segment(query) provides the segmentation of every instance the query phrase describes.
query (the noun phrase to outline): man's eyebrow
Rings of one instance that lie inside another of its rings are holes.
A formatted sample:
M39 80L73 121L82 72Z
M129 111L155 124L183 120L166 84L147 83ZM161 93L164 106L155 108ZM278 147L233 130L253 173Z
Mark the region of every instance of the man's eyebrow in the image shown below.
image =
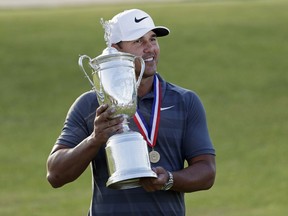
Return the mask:
M132 42L143 39L145 37L143 36L139 38L132 41ZM152 38L157 37L157 35L158 34L154 33L149 37L154 37Z

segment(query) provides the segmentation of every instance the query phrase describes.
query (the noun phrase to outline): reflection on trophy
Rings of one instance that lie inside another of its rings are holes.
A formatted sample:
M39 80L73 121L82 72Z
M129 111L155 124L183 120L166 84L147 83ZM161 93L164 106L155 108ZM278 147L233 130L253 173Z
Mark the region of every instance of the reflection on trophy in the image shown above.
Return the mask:
M116 108L115 116L122 115L125 119L123 124L124 132L120 134L116 134L110 137L107 142L105 147L109 174L109 178L106 184L107 187L117 189L126 189L140 187L139 179L143 177L158 177L151 169L146 142L140 133L132 131L129 128L127 119L131 117L135 114L137 105L137 90L140 84L145 68L145 63L141 57L137 57L128 53L119 52L112 47L109 39L110 33L110 27L109 22L102 20L102 24L105 30L105 38L107 47L102 54L97 57L92 59L86 55L80 56L78 63L96 93L99 104L107 104L112 107ZM83 66L83 60L87 59L92 70L92 81ZM137 81L135 75L135 61L141 61L141 71Z

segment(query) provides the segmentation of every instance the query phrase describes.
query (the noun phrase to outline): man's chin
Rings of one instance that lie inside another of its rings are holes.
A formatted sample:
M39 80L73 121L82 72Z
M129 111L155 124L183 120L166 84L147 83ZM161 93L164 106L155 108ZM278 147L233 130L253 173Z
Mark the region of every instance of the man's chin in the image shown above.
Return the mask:
M146 62L145 67L145 71L149 72L149 73L157 71L157 68L155 63L149 63L147 64Z
M157 70L149 70L147 71L146 69L143 75L143 78L147 78L155 75L156 71Z

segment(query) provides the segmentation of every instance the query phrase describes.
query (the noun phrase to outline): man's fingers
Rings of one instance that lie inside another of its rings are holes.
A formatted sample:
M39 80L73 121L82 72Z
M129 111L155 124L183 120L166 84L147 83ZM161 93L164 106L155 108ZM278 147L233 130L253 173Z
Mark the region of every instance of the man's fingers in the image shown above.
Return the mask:
M108 108L108 105L106 104L102 104L104 105L100 105L96 110L96 115L99 116Z

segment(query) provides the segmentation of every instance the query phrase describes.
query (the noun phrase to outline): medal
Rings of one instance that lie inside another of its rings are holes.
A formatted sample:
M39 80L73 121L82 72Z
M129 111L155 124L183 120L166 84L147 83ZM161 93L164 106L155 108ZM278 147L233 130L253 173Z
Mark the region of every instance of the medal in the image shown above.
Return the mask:
M160 119L161 96L161 86L158 78L156 74L154 76L154 98L150 120L150 126L145 122L144 117L143 117L138 109L137 110L134 116L134 120L140 132L146 141L148 145L152 148L152 150L149 154L149 158L151 163L157 163L160 159L160 154L156 151L153 149L156 144Z
M149 153L149 158L151 163L155 163L159 162L160 158L160 155L157 151L153 150Z

